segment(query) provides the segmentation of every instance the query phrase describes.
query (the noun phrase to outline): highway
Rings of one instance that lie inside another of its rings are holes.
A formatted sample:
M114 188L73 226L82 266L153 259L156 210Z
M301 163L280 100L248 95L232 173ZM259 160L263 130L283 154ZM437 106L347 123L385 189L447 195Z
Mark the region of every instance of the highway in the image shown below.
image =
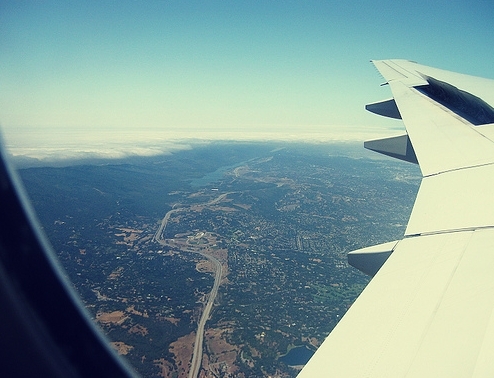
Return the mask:
M167 212L162 221L153 239L155 241L163 245L165 244L163 237L164 232L169 219L172 214L186 210L186 208L180 208L176 209L173 209ZM202 206L207 206L216 204L226 197L229 193L230 194L234 192L229 192L220 195L216 198L206 203L201 205ZM195 205L198 206L200 205Z
M167 212L160 225L153 239L157 242L163 245L165 245L165 241L163 238L163 234L166 228L166 226L171 215L175 213L179 212L183 210L183 208L177 208L179 209L174 209Z
M211 261L214 267L215 275L215 280L211 292L209 293L207 302L198 324L192 357L192 360L189 372L188 378L197 378L201 366L203 351L204 331L205 325L210 315L220 285L223 272L223 268L221 262L213 256L206 254L208 253L197 251L190 251L193 253L197 253ZM168 211L162 220L160 226L155 234L154 239L157 242L162 245L167 245L163 235L171 215L186 210L186 208L179 208ZM210 201L202 205L203 206L212 205L218 203L230 193L225 193Z
M208 300L198 325L191 365L188 377L193 378L197 377L201 366L203 349L204 330L205 324L208 319L220 286L223 268L219 260L214 257L201 252L198 252L211 261L215 267L215 280L211 291L208 297Z

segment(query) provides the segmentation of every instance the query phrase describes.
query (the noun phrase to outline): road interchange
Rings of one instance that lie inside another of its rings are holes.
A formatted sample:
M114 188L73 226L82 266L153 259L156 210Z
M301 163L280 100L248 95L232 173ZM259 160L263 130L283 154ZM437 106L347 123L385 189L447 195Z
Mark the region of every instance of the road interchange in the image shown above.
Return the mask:
M188 252L200 254L211 262L214 268L214 283L211 292L209 293L207 301L200 319L198 323L191 364L188 376L190 378L197 378L201 367L202 358L203 352L204 332L205 325L208 320L216 298L223 274L223 267L221 262L215 257L202 251L196 251L190 250ZM176 208L168 211L162 220L160 226L152 239L163 246L168 246L170 245L163 236L170 217L174 214L187 210L187 208ZM216 204L226 197L230 193L225 193L202 205L204 206L208 206Z

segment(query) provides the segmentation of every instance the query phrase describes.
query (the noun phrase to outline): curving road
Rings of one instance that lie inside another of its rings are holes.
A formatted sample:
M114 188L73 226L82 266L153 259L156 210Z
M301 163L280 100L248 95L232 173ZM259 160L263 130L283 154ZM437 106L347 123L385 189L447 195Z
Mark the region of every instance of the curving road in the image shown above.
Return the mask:
M179 212L183 210L183 208L178 208L180 209L174 209L167 212L160 225L160 226L154 236L153 240L157 242L162 245L166 244L164 238L163 240L163 235L166 228L166 226L171 215L175 213Z
M191 378L195 378L198 376L200 369L202 360L203 350L204 330L206 322L209 318L220 285L223 272L223 268L221 262L213 256L207 254L203 252L190 251L193 253L197 253L211 261L215 269L215 278L214 283L203 312L198 324L191 365L188 377ZM163 237L164 232L171 215L184 210L183 208L169 210L164 217L154 237L155 241L162 245L166 245L166 241ZM203 205L212 205L218 203L230 193L225 193L210 201Z

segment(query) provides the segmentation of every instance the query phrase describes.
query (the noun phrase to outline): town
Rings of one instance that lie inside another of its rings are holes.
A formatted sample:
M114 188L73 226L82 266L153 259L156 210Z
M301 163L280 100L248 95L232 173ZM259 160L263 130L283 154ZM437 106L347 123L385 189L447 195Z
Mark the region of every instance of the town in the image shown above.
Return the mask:
M71 206L53 206L48 214L40 205L30 184L43 175L43 169L25 170L22 174L45 228L67 272L92 316L105 332L118 352L127 358L138 372L146 376L188 377L199 324L215 282L216 260L222 269L210 313L205 320L199 376L257 377L262 376L294 377L301 366L284 363L280 357L296 346L303 346L315 350L341 318L370 279L347 265L346 254L351 250L401 237L418 187L419 175L414 166L382 160L359 159L328 155L322 147L277 148L255 147L209 168L208 174L185 180L183 170L174 170L173 162L153 168L156 178L166 172L166 180L141 182L142 191L110 185L111 178L99 172L109 167L79 167L85 174L85 185L80 185ZM144 170L142 166L129 164L118 167L120 181L127 182ZM62 180L71 180L70 168L60 168L56 178L60 196L64 197ZM222 156L232 146L214 146ZM93 202L83 202L88 191L95 196ZM102 199L106 205L95 208ZM196 159L194 165L206 164Z

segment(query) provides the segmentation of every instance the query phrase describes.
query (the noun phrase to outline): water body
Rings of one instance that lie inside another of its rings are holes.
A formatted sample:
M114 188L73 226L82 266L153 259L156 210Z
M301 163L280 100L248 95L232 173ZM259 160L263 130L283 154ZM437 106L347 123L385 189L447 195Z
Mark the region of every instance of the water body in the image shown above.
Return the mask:
M290 366L305 365L313 355L315 352L306 346L299 346L292 349L285 355L280 357L279 360Z
M223 178L224 174L228 171L238 167L245 163L244 162L231 165L227 166L223 166L214 171L207 174L199 178L191 180L190 184L194 187L201 187L214 182L218 181Z

